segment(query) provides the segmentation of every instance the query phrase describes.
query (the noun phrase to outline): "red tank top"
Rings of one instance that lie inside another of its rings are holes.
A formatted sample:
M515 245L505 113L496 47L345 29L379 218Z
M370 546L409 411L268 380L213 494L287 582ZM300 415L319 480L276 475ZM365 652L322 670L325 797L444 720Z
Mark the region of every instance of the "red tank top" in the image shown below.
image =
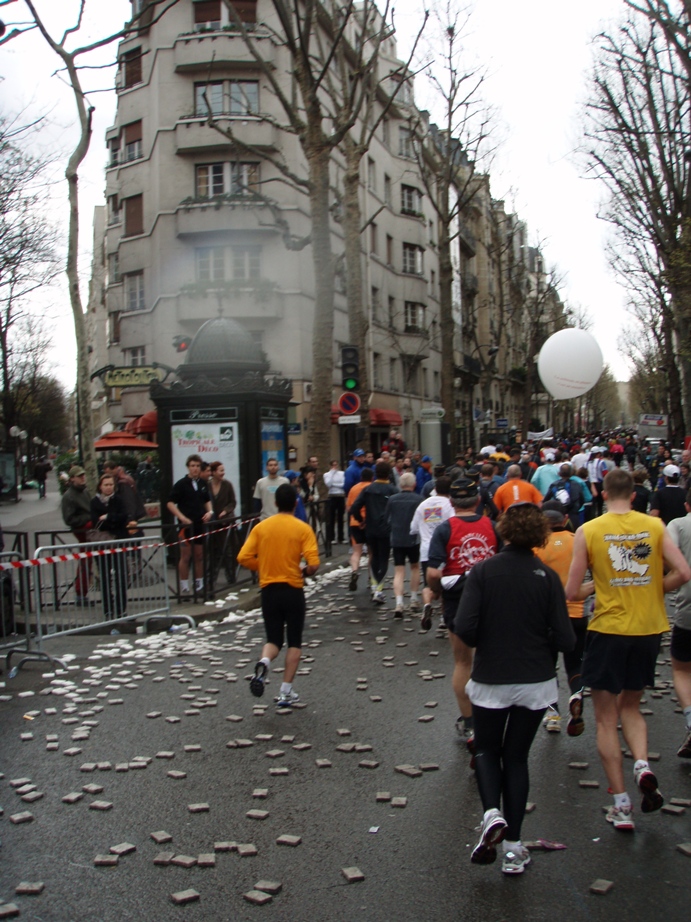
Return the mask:
M490 519L486 515L473 522L454 515L449 521L451 532L446 548L446 561L443 572L444 576L463 576L478 563L496 554L498 547L497 538Z

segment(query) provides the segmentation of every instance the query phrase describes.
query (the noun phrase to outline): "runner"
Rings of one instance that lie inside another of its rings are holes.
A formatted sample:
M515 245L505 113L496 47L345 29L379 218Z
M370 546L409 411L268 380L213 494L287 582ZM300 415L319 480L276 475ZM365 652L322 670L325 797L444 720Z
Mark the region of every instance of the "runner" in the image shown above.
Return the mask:
M493 524L489 518L477 513L479 503L478 486L469 479L458 479L450 487L450 498L456 514L436 528L430 544L427 574L428 584L433 591L441 591L444 620L449 632L449 638L454 658L452 685L459 707L460 715L456 721L456 729L473 756L474 740L472 706L465 689L472 666L472 650L454 631L453 625L467 575L473 566L496 553L499 547L499 541Z
M406 560L410 563L410 587L411 593L410 612L420 612L420 606L418 593L420 581L420 548L418 536L411 533L411 523L417 508L423 500L415 491L416 477L411 473L401 475L400 482L400 492L390 497L387 506L387 515L390 527L390 538L394 562L394 576L393 585L395 600L394 618L402 618L404 610L404 588Z
M517 464L510 464L506 472L506 482L497 488L493 497L494 504L499 513L503 512L511 505L517 502L531 502L539 506L542 501L542 495L534 485L523 479L523 472L521 466Z
M262 598L262 612L267 640L250 682L250 691L256 698L263 695L270 663L279 655L286 634L287 647L282 684L276 702L279 707L290 707L300 699L291 686L301 658L302 635L305 617L304 576L312 576L317 570L320 562L314 533L310 526L293 516L297 498L294 488L286 483L279 486L274 495L277 513L261 522L251 530L245 543L238 553L238 564L258 572ZM307 565L301 567L303 557Z
M375 481L357 497L351 509L351 515L358 523L363 521L362 511L365 510L364 525L369 557L372 600L377 605L385 605L385 597L383 591L383 582L387 571L390 552L390 540L387 516L388 499L399 491L389 481L390 466L385 462L378 462L375 467Z
M661 518L665 525L669 525L673 519L684 517L686 513L683 491L680 484L680 468L674 464L667 464L662 471L664 485L653 493L649 513L652 516Z
M671 645L671 658L674 686L686 725L686 735L677 753L678 757L687 759L691 758L691 581L680 587L672 597L675 614ZM687 562L691 564L691 489L686 496L685 508L687 514L682 518L675 518L669 525L669 535L676 546L680 548Z
M508 875L521 875L530 861L530 853L521 841L521 829L529 790L528 755L546 706L556 698L557 688L553 648L569 650L575 642L559 577L535 557L531 549L542 545L548 537L549 525L536 505L525 503L511 505L498 522L498 530L505 544L500 553L470 570L453 627L460 641L476 649L472 675L467 688L474 712L477 783L484 811L480 838L471 855L473 863L486 864L496 861L496 845L504 839L503 872Z
M575 537L573 559L566 587L566 597L572 601L583 600L592 592L592 585L582 581L589 566L593 575L596 600L594 614L589 626L583 668L583 684L590 687L597 726L598 751L615 799L605 818L619 831L634 830L633 809L624 783L623 760L617 729L619 723L634 760L634 779L642 794L642 813L658 810L664 803L656 778L648 763L647 725L639 710L643 687L655 684L655 667L662 633L668 630L663 593L676 589L691 578L691 570L661 521L632 511L633 477L620 467L608 473L603 483L603 494L609 512L579 527Z
M454 516L454 510L449 497L451 486L451 481L449 477L438 477L436 482L435 489L436 494L423 501L416 509L410 528L411 534L416 534L420 536L420 558L423 587L422 593L423 601L423 612L421 620L421 629L428 632L432 626L432 602L439 599L439 593L432 590L427 583L427 573L429 549L432 536L438 525Z
M372 484L374 473L370 468L364 468L361 473L361 479L351 487L346 500L346 509L349 516L349 531L352 548L350 560L351 574L348 589L354 592L357 588L360 562L365 542L365 533L364 524L351 516L350 511L353 504L361 492ZM365 513L364 508L362 514L364 519Z

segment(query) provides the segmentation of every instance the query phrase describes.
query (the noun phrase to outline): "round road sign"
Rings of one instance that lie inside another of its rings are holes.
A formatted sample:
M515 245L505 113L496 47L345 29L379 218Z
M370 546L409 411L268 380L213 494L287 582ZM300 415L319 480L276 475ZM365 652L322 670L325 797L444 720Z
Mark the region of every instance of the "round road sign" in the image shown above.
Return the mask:
M357 413L361 405L360 397L356 393L350 392L344 392L340 397L338 401L338 406L341 412L345 415L351 415Z

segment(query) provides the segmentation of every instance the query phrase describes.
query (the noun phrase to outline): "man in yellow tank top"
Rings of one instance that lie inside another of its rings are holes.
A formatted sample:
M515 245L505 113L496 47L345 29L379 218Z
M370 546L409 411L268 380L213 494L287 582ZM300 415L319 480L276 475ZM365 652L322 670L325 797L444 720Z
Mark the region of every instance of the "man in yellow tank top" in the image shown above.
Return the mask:
M639 707L643 687L654 685L655 666L662 633L669 629L664 606L664 593L674 589L691 579L691 569L660 520L631 510L633 479L627 471L617 468L606 475L602 488L609 512L581 526L575 535L573 559L566 587L567 600L584 599L595 590L596 604L589 628L583 667L583 683L591 689L597 728L597 747L615 800L605 819L620 831L634 830L631 801L624 784L623 762L617 727L621 723L622 732L634 759L634 778L642 794L642 812L648 813L660 808L664 802L655 777L648 764L647 726ZM588 567L593 575L593 581L582 583Z

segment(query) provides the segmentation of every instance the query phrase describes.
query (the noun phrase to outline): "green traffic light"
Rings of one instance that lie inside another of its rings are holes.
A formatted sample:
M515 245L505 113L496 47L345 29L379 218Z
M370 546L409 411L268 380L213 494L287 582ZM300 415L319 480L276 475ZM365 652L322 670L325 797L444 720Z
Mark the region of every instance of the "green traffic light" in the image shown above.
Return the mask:
M347 390L355 390L358 383L356 379L352 378L346 378L343 382L343 387Z

